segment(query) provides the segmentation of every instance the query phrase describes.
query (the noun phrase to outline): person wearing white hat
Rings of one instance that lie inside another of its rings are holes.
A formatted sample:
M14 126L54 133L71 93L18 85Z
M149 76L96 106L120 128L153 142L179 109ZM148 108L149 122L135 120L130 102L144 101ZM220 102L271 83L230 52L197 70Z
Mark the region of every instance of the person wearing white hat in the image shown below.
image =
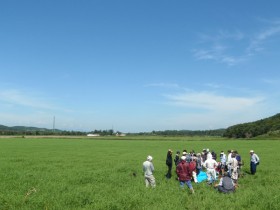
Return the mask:
M154 187L156 186L155 177L153 175L154 167L152 162L153 158L153 157L149 155L147 158L147 159L143 164L143 168L145 180L146 187L150 187L148 186Z
M216 169L218 165L218 164L214 159L210 158L208 158L204 163L203 165L207 170L206 174L207 173L208 184L212 184L215 180L216 182Z
M186 156L182 156L180 162L176 168L176 172L178 176L179 184L180 182L180 187L183 189L185 185L187 185L191 192L194 193L194 190L191 183L192 175L193 170L189 167L189 163L187 162L186 161Z
M257 154L254 154L256 153L252 150L250 150L251 159L250 164L250 170L252 175L254 175L256 173L257 165L259 165L260 159Z

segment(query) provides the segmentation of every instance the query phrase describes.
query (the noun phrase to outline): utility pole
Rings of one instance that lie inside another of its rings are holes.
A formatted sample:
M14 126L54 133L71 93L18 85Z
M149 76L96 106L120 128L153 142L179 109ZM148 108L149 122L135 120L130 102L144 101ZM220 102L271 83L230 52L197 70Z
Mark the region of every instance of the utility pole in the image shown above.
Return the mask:
M55 131L55 115L53 118L53 134Z

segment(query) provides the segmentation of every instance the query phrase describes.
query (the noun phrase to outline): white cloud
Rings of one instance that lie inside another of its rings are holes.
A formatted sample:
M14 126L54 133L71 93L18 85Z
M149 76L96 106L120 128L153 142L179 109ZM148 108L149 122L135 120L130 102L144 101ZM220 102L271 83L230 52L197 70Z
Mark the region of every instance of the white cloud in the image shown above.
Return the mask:
M187 93L172 95L166 95L166 96L169 101L168 103L173 105L192 108L207 110L218 111L238 111L243 109L247 109L249 107L253 107L260 103L265 99L261 97L233 97L220 95L210 92L187 92Z
M232 66L237 64L244 60L244 58L231 55L228 55L226 51L227 47L221 45L217 46L217 45L206 50L204 49L197 49L193 50L194 56L197 60L212 60L221 63L227 64L228 66Z
M266 27L257 33L253 34L246 34L246 36L241 32L239 31L231 33L227 31L221 30L217 31L216 35L212 36L211 35L199 34L200 39L200 43L202 47L192 50L194 57L198 60L211 60L216 62L223 63L229 66L237 65L238 64L249 59L249 58L262 51L266 49L264 43L272 38L280 35L280 20L274 21L266 21Z
M10 90L1 90L0 93L0 101L7 103L11 105L18 106L22 106L34 108L51 109L56 109L56 107L51 104L47 103L46 100L41 97L32 95L31 93L27 93L22 91L13 89L8 89Z
M265 49L262 46L262 45L266 40L270 39L274 36L280 35L280 23L277 24L272 26L261 31L254 36L251 41L248 48L247 47L247 51L249 55L253 55L253 54L261 51Z

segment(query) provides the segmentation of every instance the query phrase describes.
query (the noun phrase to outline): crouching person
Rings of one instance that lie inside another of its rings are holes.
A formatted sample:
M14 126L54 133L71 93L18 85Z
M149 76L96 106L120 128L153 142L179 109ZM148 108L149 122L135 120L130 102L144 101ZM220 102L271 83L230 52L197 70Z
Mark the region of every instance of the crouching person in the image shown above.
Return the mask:
M235 185L233 181L229 176L228 172L225 172L223 176L221 178L219 184L218 184L215 186L218 190L219 192L226 193L230 193L235 191Z
M188 162L186 162L186 156L182 156L181 159L181 161L176 168L176 173L177 173L181 188L184 188L185 183L193 194L194 192L194 190L191 183L192 176L192 172L193 172L190 167Z
M147 159L143 164L143 168L145 180L146 187L149 187L150 186L154 188L156 186L155 177L153 175L154 167L152 161L153 157L149 155L147 158Z

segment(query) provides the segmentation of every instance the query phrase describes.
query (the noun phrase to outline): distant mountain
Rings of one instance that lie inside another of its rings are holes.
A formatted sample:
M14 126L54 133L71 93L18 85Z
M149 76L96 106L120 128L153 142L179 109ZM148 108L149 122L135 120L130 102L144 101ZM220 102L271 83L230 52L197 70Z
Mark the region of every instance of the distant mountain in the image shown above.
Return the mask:
M18 126L14 126L10 127L2 125L0 125L0 131L52 131L52 129L40 128L34 127Z
M280 113L276 114L276 115L263 119L252 122L240 124L235 125L227 128L224 134L225 137L234 138L250 138L255 137L260 135L264 135L279 134L280 132Z
M2 125L0 125L0 135L23 135L21 136L30 135L34 135L38 136L43 135L59 135L78 136L84 136L88 133L85 132L77 131L70 131L55 129L40 128L36 127L18 126L14 126L10 127Z

